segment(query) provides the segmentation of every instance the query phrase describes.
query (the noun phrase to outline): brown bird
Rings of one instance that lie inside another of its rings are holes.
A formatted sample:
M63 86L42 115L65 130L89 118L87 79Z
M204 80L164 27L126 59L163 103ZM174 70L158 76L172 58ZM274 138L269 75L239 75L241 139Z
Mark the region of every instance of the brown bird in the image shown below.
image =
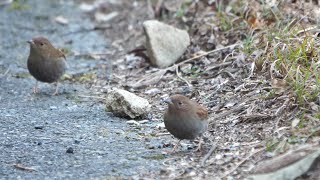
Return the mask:
M203 107L197 103L192 101L188 98L182 95L176 94L165 100L166 103L168 103L168 108L164 115L164 121L166 129L174 136L179 139L179 142L174 146L173 151L174 152L176 148L179 144L181 140L186 139L192 140L200 136L207 130L208 126L208 114L207 109ZM197 150L200 150L201 146L200 142Z
M49 83L54 83L55 81L56 87L55 91L52 95L58 95L58 81L63 74L65 73L66 69L66 59L64 54L59 50L54 47L49 41L49 40L44 37L38 36L40 37L34 37L31 41L27 41L30 45L30 53L27 62L27 66L30 73L36 80L36 84L33 90L34 94L39 92L38 85L38 81Z

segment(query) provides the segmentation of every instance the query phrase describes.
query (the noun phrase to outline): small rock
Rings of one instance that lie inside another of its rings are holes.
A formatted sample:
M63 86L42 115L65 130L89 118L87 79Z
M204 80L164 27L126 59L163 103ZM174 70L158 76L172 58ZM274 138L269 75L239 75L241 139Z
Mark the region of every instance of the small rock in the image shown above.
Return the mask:
M192 86L188 87L190 86L184 86L177 88L176 92L177 90L177 94L184 94L191 93L193 89L193 87Z
M91 12L93 11L98 7L94 4L81 3L79 7L79 8L85 12Z
M133 119L146 117L149 112L150 112L150 106L149 102L145 99L125 90L119 89L112 89L112 90L108 92L106 99L106 110L109 111L113 113L117 116Z
M266 152L265 155L267 158L271 158L275 156L275 153L273 152Z
M143 120L139 121L140 124L144 124L149 122L149 120Z
M215 159L220 160L221 160L223 156L221 154L217 154L215 157Z
M62 25L67 25L69 23L68 19L64 18L66 17L61 16L57 16L57 18L56 16L54 20L57 24L58 23Z
M130 120L126 122L127 124L132 125L138 125L136 126L140 125L140 123L134 120Z
M147 41L146 42L146 46L147 52L153 65L158 67L163 68L167 67L175 63L183 54L187 48L190 44L190 38L187 31L178 29L169 25L163 23L155 20L144 21L143 26Z
M155 95L161 93L161 91L159 89L155 88L145 91L145 94L151 95Z
M54 110L59 109L55 106L50 106L50 108L49 106L50 110Z
M72 147L69 147L66 151L66 153L72 153L73 155L74 151Z
M154 149L157 148L153 145L149 145L151 144L147 145L147 149Z
M300 119L298 118L294 118L291 124L292 128L294 128L300 123Z
M165 126L164 122L157 124L156 127L158 129L164 129L165 127Z
M105 14L98 11L98 12L95 13L95 17L96 21L101 22L107 22L111 20L120 14L116 11L114 11L108 14Z
M215 163L217 165L221 165L225 164L225 161L221 160L216 160Z
M119 129L115 129L114 132L119 135L125 134L124 133L124 131Z
M75 145L76 144L80 144L80 141L78 140L74 140Z
M33 128L38 129L43 129L45 127L41 125L38 125Z

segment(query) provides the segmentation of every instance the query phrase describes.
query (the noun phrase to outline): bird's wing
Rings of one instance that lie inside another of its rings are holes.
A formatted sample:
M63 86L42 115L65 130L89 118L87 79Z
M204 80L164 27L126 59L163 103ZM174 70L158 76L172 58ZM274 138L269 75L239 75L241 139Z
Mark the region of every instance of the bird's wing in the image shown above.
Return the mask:
M66 56L65 55L61 50L57 49L52 49L49 56L54 59L65 60L66 60Z
M208 117L208 113L207 109L199 105L196 107L198 107L196 112L198 116L199 116L201 120L206 120Z
M63 60L66 60L66 56L65 55L62 51L58 49L59 53L59 56L63 58L65 59Z

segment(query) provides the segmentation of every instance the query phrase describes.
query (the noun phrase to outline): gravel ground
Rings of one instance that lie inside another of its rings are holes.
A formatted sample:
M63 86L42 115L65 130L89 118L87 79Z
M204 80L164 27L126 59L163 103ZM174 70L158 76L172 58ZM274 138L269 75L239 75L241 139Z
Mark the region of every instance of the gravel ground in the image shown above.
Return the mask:
M0 71L0 179L105 179L109 177L129 177L152 171L158 170L163 160L159 149L148 150L145 146L157 146L157 142L146 139L140 140L139 133L148 132L154 125L149 122L145 126L144 130L139 132L131 131L132 129L124 120L114 117L109 113L105 112L103 105L81 97L81 95L90 95L90 90L83 84L64 81L60 86L60 96L50 96L54 89L52 85L40 83L41 94L31 94L35 81L28 73L26 66L26 62L29 51L29 45L25 42L36 35L45 35L55 46L67 48L79 53L100 52L108 48L107 40L96 31L77 33L70 33L81 29L93 27L86 15L81 13L71 1L53 1L31 0L22 5L22 9L13 9L9 7L0 7ZM68 73L74 75L96 72L98 67L102 65L108 66L108 61L77 59L68 56L67 61L69 66ZM54 18L61 15L70 20L68 25L64 26L53 22ZM108 72L99 72L101 76L107 76Z

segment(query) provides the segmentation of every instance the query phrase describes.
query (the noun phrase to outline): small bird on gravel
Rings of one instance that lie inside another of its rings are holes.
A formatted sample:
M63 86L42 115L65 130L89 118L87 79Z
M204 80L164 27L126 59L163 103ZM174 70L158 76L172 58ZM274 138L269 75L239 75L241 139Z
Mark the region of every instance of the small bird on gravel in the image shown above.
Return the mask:
M38 85L38 81L49 83L54 83L55 81L56 87L55 92L51 95L58 95L58 81L63 74L65 73L66 69L66 60L65 56L61 51L57 49L51 44L47 38L39 36L40 37L34 37L31 41L27 41L30 45L30 53L27 62L27 66L30 73L36 80L36 84L33 90L34 94L39 92Z
M176 94L163 101L168 104L168 108L164 115L164 123L167 130L174 136L180 140L174 147L172 152L174 152L181 140L186 139L192 140L200 136L207 130L208 126L208 110L197 103L192 101L188 98L182 95ZM197 149L200 150L201 146L201 140Z

